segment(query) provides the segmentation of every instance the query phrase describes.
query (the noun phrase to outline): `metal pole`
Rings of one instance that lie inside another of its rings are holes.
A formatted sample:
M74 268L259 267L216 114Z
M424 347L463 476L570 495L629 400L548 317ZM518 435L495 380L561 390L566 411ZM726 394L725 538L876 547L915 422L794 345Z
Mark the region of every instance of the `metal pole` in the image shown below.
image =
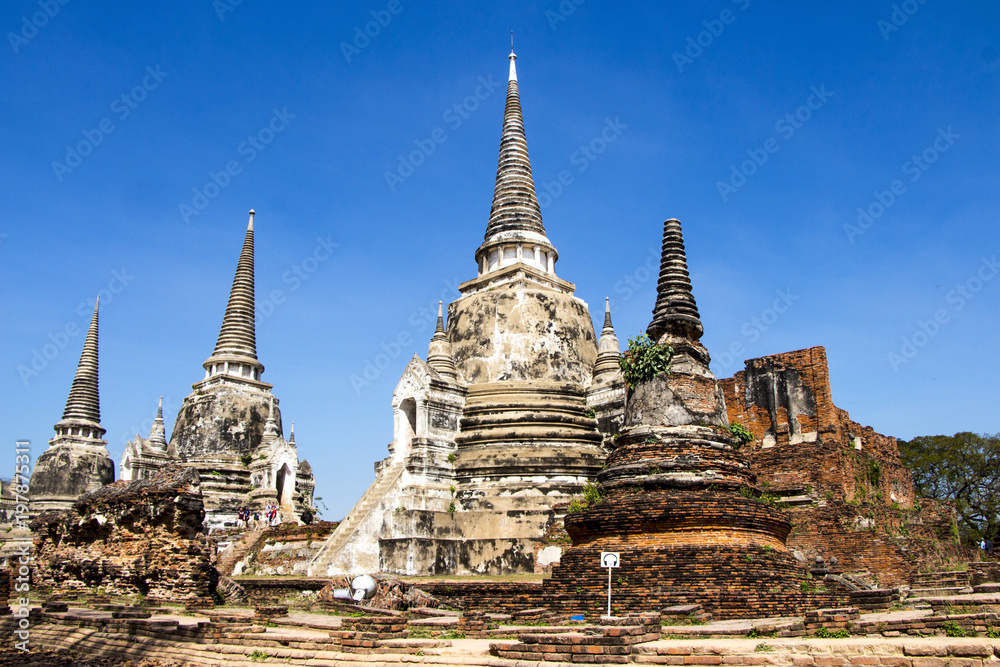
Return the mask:
M611 596L612 574L612 568L609 567L608 590L608 605L607 618L611 618Z

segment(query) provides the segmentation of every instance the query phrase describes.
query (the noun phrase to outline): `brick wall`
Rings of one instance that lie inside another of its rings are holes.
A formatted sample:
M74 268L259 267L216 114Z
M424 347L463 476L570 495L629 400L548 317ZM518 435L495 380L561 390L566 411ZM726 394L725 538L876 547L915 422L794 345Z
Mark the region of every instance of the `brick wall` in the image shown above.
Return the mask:
M846 571L870 570L885 584L904 584L924 563L922 557L936 550L927 540L947 539L951 516L948 508L916 499L911 474L900 462L896 439L854 422L846 411L834 405L825 348L815 347L745 361L745 370L719 382L724 391L729 421L744 424L756 439L744 448L761 489L795 505L790 510L794 528L788 540L789 549L800 551L810 559L836 557Z

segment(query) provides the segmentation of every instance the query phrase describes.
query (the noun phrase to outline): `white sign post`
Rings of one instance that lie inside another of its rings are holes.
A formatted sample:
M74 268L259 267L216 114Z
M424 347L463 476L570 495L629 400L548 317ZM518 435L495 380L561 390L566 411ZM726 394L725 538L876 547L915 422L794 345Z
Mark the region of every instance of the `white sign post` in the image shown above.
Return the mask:
M601 552L601 567L608 567L608 608L606 618L612 618L611 613L611 597L612 575L612 570L620 567L620 557L619 552Z

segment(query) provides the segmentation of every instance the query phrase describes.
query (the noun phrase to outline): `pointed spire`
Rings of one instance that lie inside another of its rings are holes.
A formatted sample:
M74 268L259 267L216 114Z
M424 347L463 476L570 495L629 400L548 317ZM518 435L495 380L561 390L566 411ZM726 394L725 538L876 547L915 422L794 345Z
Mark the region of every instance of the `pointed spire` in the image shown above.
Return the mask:
M557 253L546 235L533 181L522 116L515 62L517 55L512 51L509 57L510 63L509 80L493 202L484 241L475 254L482 273L519 261L535 266L543 271L551 272ZM520 251L514 250L517 245L522 246ZM504 254L505 246L509 254Z
M598 345L598 354L594 369L594 382L603 382L621 371L618 361L620 354L620 346L613 327L611 318L609 298L606 297L606 303L604 323Z
M295 444L295 433L294 428L295 424L293 421L291 424L290 434L288 442L289 444L294 446Z
M699 341L703 333L703 325L692 293L680 221L676 219L668 219L664 224L660 271L657 289L657 298L653 313L653 320L647 328L647 334L655 341L665 334L685 339L693 343Z
M606 305L605 314L602 332L602 336L607 334L614 335L614 332L612 323L610 310L609 297L606 297Z
M255 341L254 266L254 210L251 208L245 237L235 274L220 333L212 356L203 364L207 372L206 377L223 374L258 381L264 369L257 358Z
M165 433L165 426L162 413L162 408L163 400L161 395L159 401L158 410L147 440L150 444L158 449L165 450L167 445Z
M428 352L427 363L441 374L452 379L458 378L452 352L451 344L445 329L443 315L443 302L439 301L437 324L435 332L430 341Z
M274 415L274 397L271 395L269 403L269 410L262 436L262 442L264 442L280 437L281 434L276 422Z
M77 369L63 414L63 420L72 419L86 420L98 425L100 421L100 413L98 383L98 341L99 297L98 297Z
M255 334L254 281L254 233L253 224L254 212L251 208L249 221L242 250L239 259L221 330L213 356L232 355L256 359Z

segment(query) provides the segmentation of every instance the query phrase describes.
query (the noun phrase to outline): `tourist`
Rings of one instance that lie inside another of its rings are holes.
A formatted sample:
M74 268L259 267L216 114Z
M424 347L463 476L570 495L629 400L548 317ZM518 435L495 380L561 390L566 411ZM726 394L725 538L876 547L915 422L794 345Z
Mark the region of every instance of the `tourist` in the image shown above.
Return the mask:
M994 545L992 540L986 537L985 542L985 550L987 554L992 557L994 549Z

